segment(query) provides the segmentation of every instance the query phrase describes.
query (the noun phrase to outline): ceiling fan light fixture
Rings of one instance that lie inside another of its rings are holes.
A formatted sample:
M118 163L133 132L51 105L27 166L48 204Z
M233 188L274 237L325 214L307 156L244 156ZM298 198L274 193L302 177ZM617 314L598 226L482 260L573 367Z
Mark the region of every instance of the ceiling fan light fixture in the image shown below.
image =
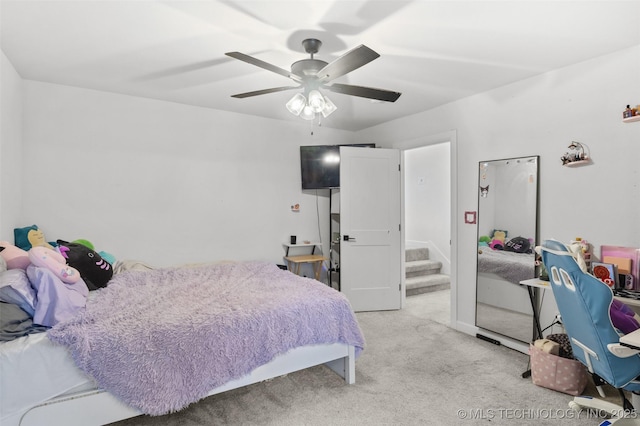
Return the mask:
M325 95L324 100L324 105L322 110L321 111L322 115L326 118L327 117L337 109L336 105L327 97Z
M299 116L303 119L308 120L313 120L315 117L315 113L310 105L305 105L301 112Z
M359 46L351 50L329 63L314 57L323 43L318 39L310 38L303 40L302 44L306 52L310 54L310 58L299 60L291 64L290 71L259 59L239 52L227 52L226 55L290 79L296 82L299 86L290 86L276 87L231 95L235 98L245 98L279 92L292 89L302 89L302 92L295 95L286 103L286 108L294 115L309 121L318 118L318 125L323 117L327 117L338 109L336 105L320 91L321 88L336 93L387 102L394 102L400 97L401 93L387 90L348 84L335 83L328 85L332 81L366 65L381 55L364 45Z
M306 105L306 98L300 93L295 94L286 104L286 108L294 115L299 116L305 107Z
M310 90L308 97L308 101L309 105L315 113L320 113L325 107L325 99L321 93L317 90Z

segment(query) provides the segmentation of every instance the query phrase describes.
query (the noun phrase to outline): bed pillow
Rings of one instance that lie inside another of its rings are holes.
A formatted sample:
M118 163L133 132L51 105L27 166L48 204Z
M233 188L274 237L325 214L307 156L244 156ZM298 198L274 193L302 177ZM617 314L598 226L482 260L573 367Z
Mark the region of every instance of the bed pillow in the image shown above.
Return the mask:
M19 269L13 269L0 273L0 301L16 305L33 317L37 298L35 290L32 287L27 277L25 270Z
M90 290L96 290L107 286L108 281L113 277L113 267L96 252L83 244L67 242L63 240L57 240L58 248L60 252L66 259L67 264L77 270L89 289Z
M14 229L14 238L16 246L26 251L30 250L33 247L42 246L53 249L53 246L46 241L43 231L39 229L37 225L33 225L27 227Z
M519 253L532 253L531 244L528 238L520 237L514 237L505 243L504 248L505 251L509 251Z
M8 242L4 241L0 241L0 256L4 259L8 269L26 269L30 265L30 261L28 255L26 251L19 248Z

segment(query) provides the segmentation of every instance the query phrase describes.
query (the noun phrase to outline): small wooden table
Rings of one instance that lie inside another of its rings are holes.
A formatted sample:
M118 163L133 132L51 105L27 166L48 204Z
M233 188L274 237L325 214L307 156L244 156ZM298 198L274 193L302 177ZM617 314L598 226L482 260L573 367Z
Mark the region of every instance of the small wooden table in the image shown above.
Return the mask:
M300 265L304 263L312 263L316 281L319 280L323 262L328 259L321 255L312 255L305 255L287 256L284 258L287 262L288 269L297 275L299 275Z

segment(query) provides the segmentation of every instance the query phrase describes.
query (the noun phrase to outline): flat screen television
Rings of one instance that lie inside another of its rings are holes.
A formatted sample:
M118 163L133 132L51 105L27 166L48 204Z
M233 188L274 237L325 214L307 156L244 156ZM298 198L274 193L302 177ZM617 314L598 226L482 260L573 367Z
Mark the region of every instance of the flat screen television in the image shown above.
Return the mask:
M364 147L375 148L375 144L349 144L347 145L330 145L300 146L301 176L303 190L312 189L340 188L340 178L339 174L340 166L340 157L339 146Z

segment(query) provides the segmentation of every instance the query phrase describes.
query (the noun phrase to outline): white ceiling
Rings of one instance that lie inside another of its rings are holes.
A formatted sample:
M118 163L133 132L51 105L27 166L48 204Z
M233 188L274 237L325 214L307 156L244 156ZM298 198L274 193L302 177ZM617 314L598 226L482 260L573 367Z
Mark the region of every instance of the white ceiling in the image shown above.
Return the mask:
M222 0L178 1L0 0L2 49L22 78L126 94L291 121L301 121L286 111L284 104L296 92L288 91L241 99L229 97L233 94L286 85L293 83L285 77L225 56L224 52L239 51L286 69L295 61L309 57L300 46L303 38L318 38L324 43L315 58L329 62L362 43L378 52L382 57L334 81L403 92L396 103L376 102L367 99L330 93L339 110L323 121L323 126L355 131L432 108L541 73L640 44L640 1L520 1L340 0L238 1Z

